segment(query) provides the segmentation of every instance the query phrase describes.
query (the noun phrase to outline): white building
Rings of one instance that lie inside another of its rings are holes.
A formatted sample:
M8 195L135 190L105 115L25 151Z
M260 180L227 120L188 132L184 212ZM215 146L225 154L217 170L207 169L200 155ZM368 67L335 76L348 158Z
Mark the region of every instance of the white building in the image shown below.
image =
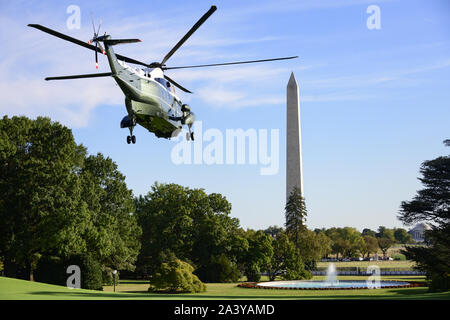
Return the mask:
M426 230L430 230L432 229L431 226L426 223L418 223L410 230L407 232L412 236L414 241L417 242L423 242L424 240L424 233Z

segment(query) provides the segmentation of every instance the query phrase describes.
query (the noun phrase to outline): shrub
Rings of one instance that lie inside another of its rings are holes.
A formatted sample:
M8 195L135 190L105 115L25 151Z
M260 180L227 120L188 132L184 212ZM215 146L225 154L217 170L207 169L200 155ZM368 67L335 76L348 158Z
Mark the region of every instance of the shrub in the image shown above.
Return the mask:
M156 271L150 278L151 285L148 291L155 291L171 293L196 293L206 291L206 286L199 280L197 276L193 274L194 268L186 262L176 259L162 263Z
M240 272L235 264L234 265L226 255L223 254L218 256L212 256L210 261L208 265L203 266L196 271L196 273L201 280L206 282L213 283L238 282L240 276Z
M68 275L66 272L67 267L62 259L58 257L54 256L42 256L37 265L36 269L34 273L34 280L40 282L57 285L65 286Z
M404 261L406 260L406 256L403 254L396 254L392 256L394 260L399 261Z
M258 266L254 266L253 268L246 270L245 274L247 278L247 281L254 282L259 282L261 278L261 274L260 270Z
M434 274L428 277L431 280L429 284L429 291L431 292L435 292L446 291L450 290L450 275L448 274L444 274L436 275L438 274Z
M43 256L38 263L34 275L36 281L46 283L64 286L67 286L67 278L71 275L67 273L67 267L71 265L76 265L80 267L81 275L81 288L95 290L103 290L102 286L103 284L102 273L100 263L90 255L77 255L67 259L62 259L55 256Z
M83 255L81 256L75 256L68 260L66 264L66 268L69 265L78 265L81 270L81 288L85 289L96 290L103 290L103 283L101 267L100 263L96 259L89 255Z

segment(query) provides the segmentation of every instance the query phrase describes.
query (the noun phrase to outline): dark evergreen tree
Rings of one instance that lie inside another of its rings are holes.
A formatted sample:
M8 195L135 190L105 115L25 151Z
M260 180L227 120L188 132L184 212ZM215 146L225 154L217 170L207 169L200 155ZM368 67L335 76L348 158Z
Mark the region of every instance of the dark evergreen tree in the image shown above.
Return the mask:
M404 223L409 225L415 223L425 221L431 223L433 229L426 232L426 236L431 244L430 246L414 247L408 247L404 253L411 259L417 262L418 268L427 272L427 275L431 281L430 289L435 290L450 290L450 226L449 222L450 214L450 156L442 156L433 160L425 161L422 165L420 170L422 177L418 179L424 184L424 189L418 191L416 196L410 201L405 201L401 203L401 207L399 218ZM450 140L445 140L444 143L449 146Z
M285 209L285 216L286 220L285 225L286 233L294 244L298 247L300 233L305 230L306 226L305 225L307 213L305 202L303 197L299 188L294 188L294 189L289 196Z

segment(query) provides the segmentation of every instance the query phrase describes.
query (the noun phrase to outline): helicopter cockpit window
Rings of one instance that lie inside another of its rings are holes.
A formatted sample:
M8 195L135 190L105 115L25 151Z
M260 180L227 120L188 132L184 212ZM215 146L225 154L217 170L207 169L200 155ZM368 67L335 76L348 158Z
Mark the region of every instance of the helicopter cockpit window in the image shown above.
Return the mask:
M155 78L155 80L161 84L161 85L166 86L166 80L162 78Z

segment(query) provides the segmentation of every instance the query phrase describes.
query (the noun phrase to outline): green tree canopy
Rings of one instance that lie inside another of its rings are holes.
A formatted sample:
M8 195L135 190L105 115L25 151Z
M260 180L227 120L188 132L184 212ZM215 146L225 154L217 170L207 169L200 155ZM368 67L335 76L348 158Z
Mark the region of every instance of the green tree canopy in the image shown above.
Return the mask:
M57 257L65 261L72 256L81 257L88 253L97 260L93 264L100 263L102 269L114 268L131 270L139 249L140 228L132 215L133 207L131 191L127 189L124 180L113 161L100 155L88 156L85 148L75 143L71 130L47 118L38 117L35 121L24 117L5 117L0 122L0 190L3 196L0 200L0 256L4 258L6 275L18 277L17 271L25 270L29 273L28 278L33 279L34 272L41 257Z
M264 232L272 237L277 237L280 233L284 232L284 229L281 227L274 225L275 226L270 226L264 230Z
M364 250L365 248L364 253L368 256L377 252L378 250L378 239L373 236L367 235L363 236L363 237L365 245Z
M30 281L33 279L33 272L40 257L45 254L56 254L64 256L74 253L86 252L87 242L82 236L82 230L89 227L89 215L86 204L81 200L82 196L81 180L77 173L82 166L86 148L76 145L71 131L58 123L52 122L47 118L38 117L35 121L24 117L9 118L5 116L0 122L0 192L2 196L0 200L0 254L4 257L6 274L16 275L12 269L23 268L28 269Z
M305 270L305 267L299 251L293 243L289 239L283 231L272 241L273 250L273 254L267 267L269 278L272 282L277 276L281 276L285 280L290 280L309 279L312 277L311 272Z
M248 242L248 249L241 261L244 269L244 273L249 281L253 281L255 282L260 280L260 275L261 271L266 270L271 260L273 254L272 239L269 235L260 230L256 231L248 229L246 233L246 238Z
M362 236L367 236L376 237L376 231L374 231L368 228L364 228L366 229L363 229L362 234Z
M296 246L298 249L303 262L307 270L314 270L318 261L325 256L331 251L331 240L322 232L316 233L310 230L305 227L302 232L299 232L297 239L297 244Z
M95 256L106 270L134 270L134 266L140 247L140 238L142 231L133 212L135 211L132 192L127 187L124 176L118 170L117 166L110 158L106 158L100 153L95 156L87 156L80 174L83 186L83 199L90 213L90 228L86 229L85 237L88 241L88 251Z
M394 229L394 235L395 241L396 241L402 244L408 244L413 242L413 238L412 237L405 229L401 228L398 228Z
M385 227L386 226L379 226L378 231L376 234L376 237L379 238L383 238L391 240L393 242L395 242L394 231L394 229L390 229Z
M384 238L378 238L378 246L382 252L383 253L383 257L386 258L387 251L394 243L394 241L388 238Z
M343 257L357 257L361 252L365 250L364 246L365 246L364 240L361 234L357 229L350 227L345 227L343 228L332 228L328 229L326 233L331 240L332 253L335 253L339 258L339 254Z
M155 183L149 193L135 200L136 212L140 225L143 231L142 238L142 247L138 260L139 273L145 277L151 275L161 263L160 255L161 251L170 251L181 260L190 262L196 267L196 272L202 280L208 282L206 269L212 261L212 257L220 257L223 253L233 265L237 266L239 256L247 250L248 244L239 229L239 220L230 217L231 205L221 194L206 194L203 189L192 189L175 184L163 184Z

